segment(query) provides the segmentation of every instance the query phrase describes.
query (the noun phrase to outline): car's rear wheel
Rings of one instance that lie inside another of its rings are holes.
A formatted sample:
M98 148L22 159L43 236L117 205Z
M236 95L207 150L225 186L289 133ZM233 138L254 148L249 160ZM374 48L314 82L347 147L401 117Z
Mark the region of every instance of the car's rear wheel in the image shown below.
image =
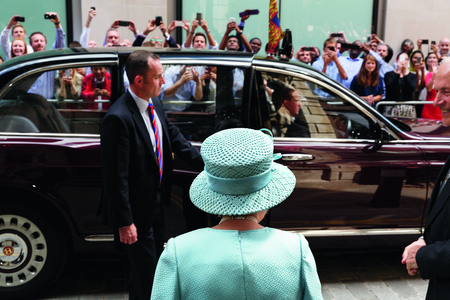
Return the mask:
M0 299L11 299L22 298L42 291L51 285L58 277L63 269L67 259L68 252L67 243L59 225L52 219L50 215L46 215L44 211L24 205L2 203L0 215Z

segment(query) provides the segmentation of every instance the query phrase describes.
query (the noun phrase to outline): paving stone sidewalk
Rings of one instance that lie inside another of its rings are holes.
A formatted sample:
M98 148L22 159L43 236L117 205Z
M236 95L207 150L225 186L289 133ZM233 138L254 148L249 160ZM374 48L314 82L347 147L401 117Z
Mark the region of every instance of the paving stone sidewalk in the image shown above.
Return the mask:
M326 252L314 251L319 274L322 284L322 289L324 300L373 300L417 300L425 298L428 282L417 276L412 277L407 274L404 265L400 264L401 250L384 251ZM77 260L68 265L57 284L44 294L36 298L40 300L60 299L72 300L127 300L127 267L124 259L120 258L106 261L92 260Z

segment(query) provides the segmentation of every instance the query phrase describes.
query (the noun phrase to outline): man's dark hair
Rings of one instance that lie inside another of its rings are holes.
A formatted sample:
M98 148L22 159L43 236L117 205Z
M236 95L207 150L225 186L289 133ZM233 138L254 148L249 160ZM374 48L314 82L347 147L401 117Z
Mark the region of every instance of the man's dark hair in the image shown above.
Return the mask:
M259 40L259 41L261 44L262 46L262 43L260 39L256 37L252 38L249 42L250 43L254 40Z
M277 110L281 107L284 102L284 100L291 100L292 96L291 94L295 91L295 87L275 79L272 83L272 87L274 88L274 91L272 95L272 101L274 105L276 110Z
M25 34L26 32L26 31L24 27L20 24L18 24L14 25L11 29L11 33L13 33L15 28L19 27L23 28Z
M157 54L147 51L143 50L139 50L132 53L128 58L125 65L125 69L127 73L127 77L129 81L130 85L134 83L134 78L138 75L145 76L150 68L148 61L149 58L153 60L159 60L159 56Z
M205 45L207 42L207 38L205 34L201 32L197 32L193 37L192 42L194 42L196 37L198 36L202 36L205 40Z
M45 35L41 32L33 32L29 37L29 42L31 46L32 42L32 37L37 34L42 34L40 35L44 36L45 41L47 44L47 39Z
M235 35L229 35L227 39L227 43L231 38L236 38L239 42L239 38Z
M71 43L70 41L68 48L72 48L81 47L83 46L77 41L72 41Z
M326 45L329 43L334 43L336 46L337 42L334 38L329 38L325 40L323 45L323 49L325 49Z

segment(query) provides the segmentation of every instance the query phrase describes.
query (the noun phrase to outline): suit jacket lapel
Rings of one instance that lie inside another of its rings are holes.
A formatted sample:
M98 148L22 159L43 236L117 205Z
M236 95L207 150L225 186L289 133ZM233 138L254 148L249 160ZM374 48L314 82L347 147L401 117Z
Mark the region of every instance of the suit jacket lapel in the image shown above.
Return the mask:
M439 175L436 181L431 197L430 202L429 211L426 224L427 226L433 221L436 216L446 203L448 198L450 197L450 180L448 180L440 193L439 192L441 186L441 182L445 177L450 167L450 156L446 162Z
M127 100L128 106L132 114L132 117L136 125L137 130L140 134L147 148L150 152L156 164L157 164L155 153L153 150L153 146L150 139L149 133L140 112L133 98L129 93L127 90Z

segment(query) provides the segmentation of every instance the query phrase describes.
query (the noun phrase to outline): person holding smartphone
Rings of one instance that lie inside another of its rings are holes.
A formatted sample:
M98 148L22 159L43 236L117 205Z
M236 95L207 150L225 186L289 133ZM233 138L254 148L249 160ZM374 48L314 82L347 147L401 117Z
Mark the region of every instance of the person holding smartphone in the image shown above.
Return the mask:
M292 60L296 60L302 62L306 64L311 64L311 59L310 50L311 52L313 48L311 47L301 46L294 56Z
M422 52L418 50L416 50L411 53L410 57L409 68L410 72L417 75L417 82L415 91L413 95L413 100L419 100L420 95L423 90L424 90L425 86L425 77L428 72L425 65L425 61L424 56ZM422 107L417 107L417 109L420 113Z
M413 94L416 89L417 81L417 75L408 70L409 58L407 53L400 53L397 57L397 67L394 71L386 73L384 78L386 87L386 101L409 101L413 100ZM384 106L383 110L383 114L387 116L415 118L417 115L414 105L409 105L399 104L401 105Z
M83 76L77 73L75 69L62 69L58 71L58 76L55 80L55 98L60 101L64 101L66 99L75 100L79 100L81 93L83 78ZM73 109L77 109L81 108L81 105L76 103L60 103L59 107L62 108Z
M323 55L312 64L314 68L326 74L333 79L340 83L347 79L347 74L338 58L336 48L337 41L333 38L328 38L330 39L325 40L323 46Z
M10 32L13 39L18 38L26 39L27 37L25 29L20 23L20 21L18 21L19 15L13 15L10 20L2 32L0 38L0 44L6 56L6 61L11 57L10 55L11 43L9 39ZM33 49L31 45L27 45L27 53L34 53Z
M212 35L208 27L206 20L202 18L199 23L196 17L192 22L192 26L190 31L186 38L185 42L183 43L182 48L206 49L207 43L208 41L208 49L213 50L218 50L219 44L215 40ZM204 30L205 34L195 33L198 26L200 26Z
M91 68L92 73L84 77L82 84L81 94L81 98L88 103L83 104L83 108L90 109L98 109L98 104L93 102L98 99L105 100L110 100L111 86L111 76L105 67L99 66L95 66ZM105 110L109 109L111 103L102 103L102 108Z

